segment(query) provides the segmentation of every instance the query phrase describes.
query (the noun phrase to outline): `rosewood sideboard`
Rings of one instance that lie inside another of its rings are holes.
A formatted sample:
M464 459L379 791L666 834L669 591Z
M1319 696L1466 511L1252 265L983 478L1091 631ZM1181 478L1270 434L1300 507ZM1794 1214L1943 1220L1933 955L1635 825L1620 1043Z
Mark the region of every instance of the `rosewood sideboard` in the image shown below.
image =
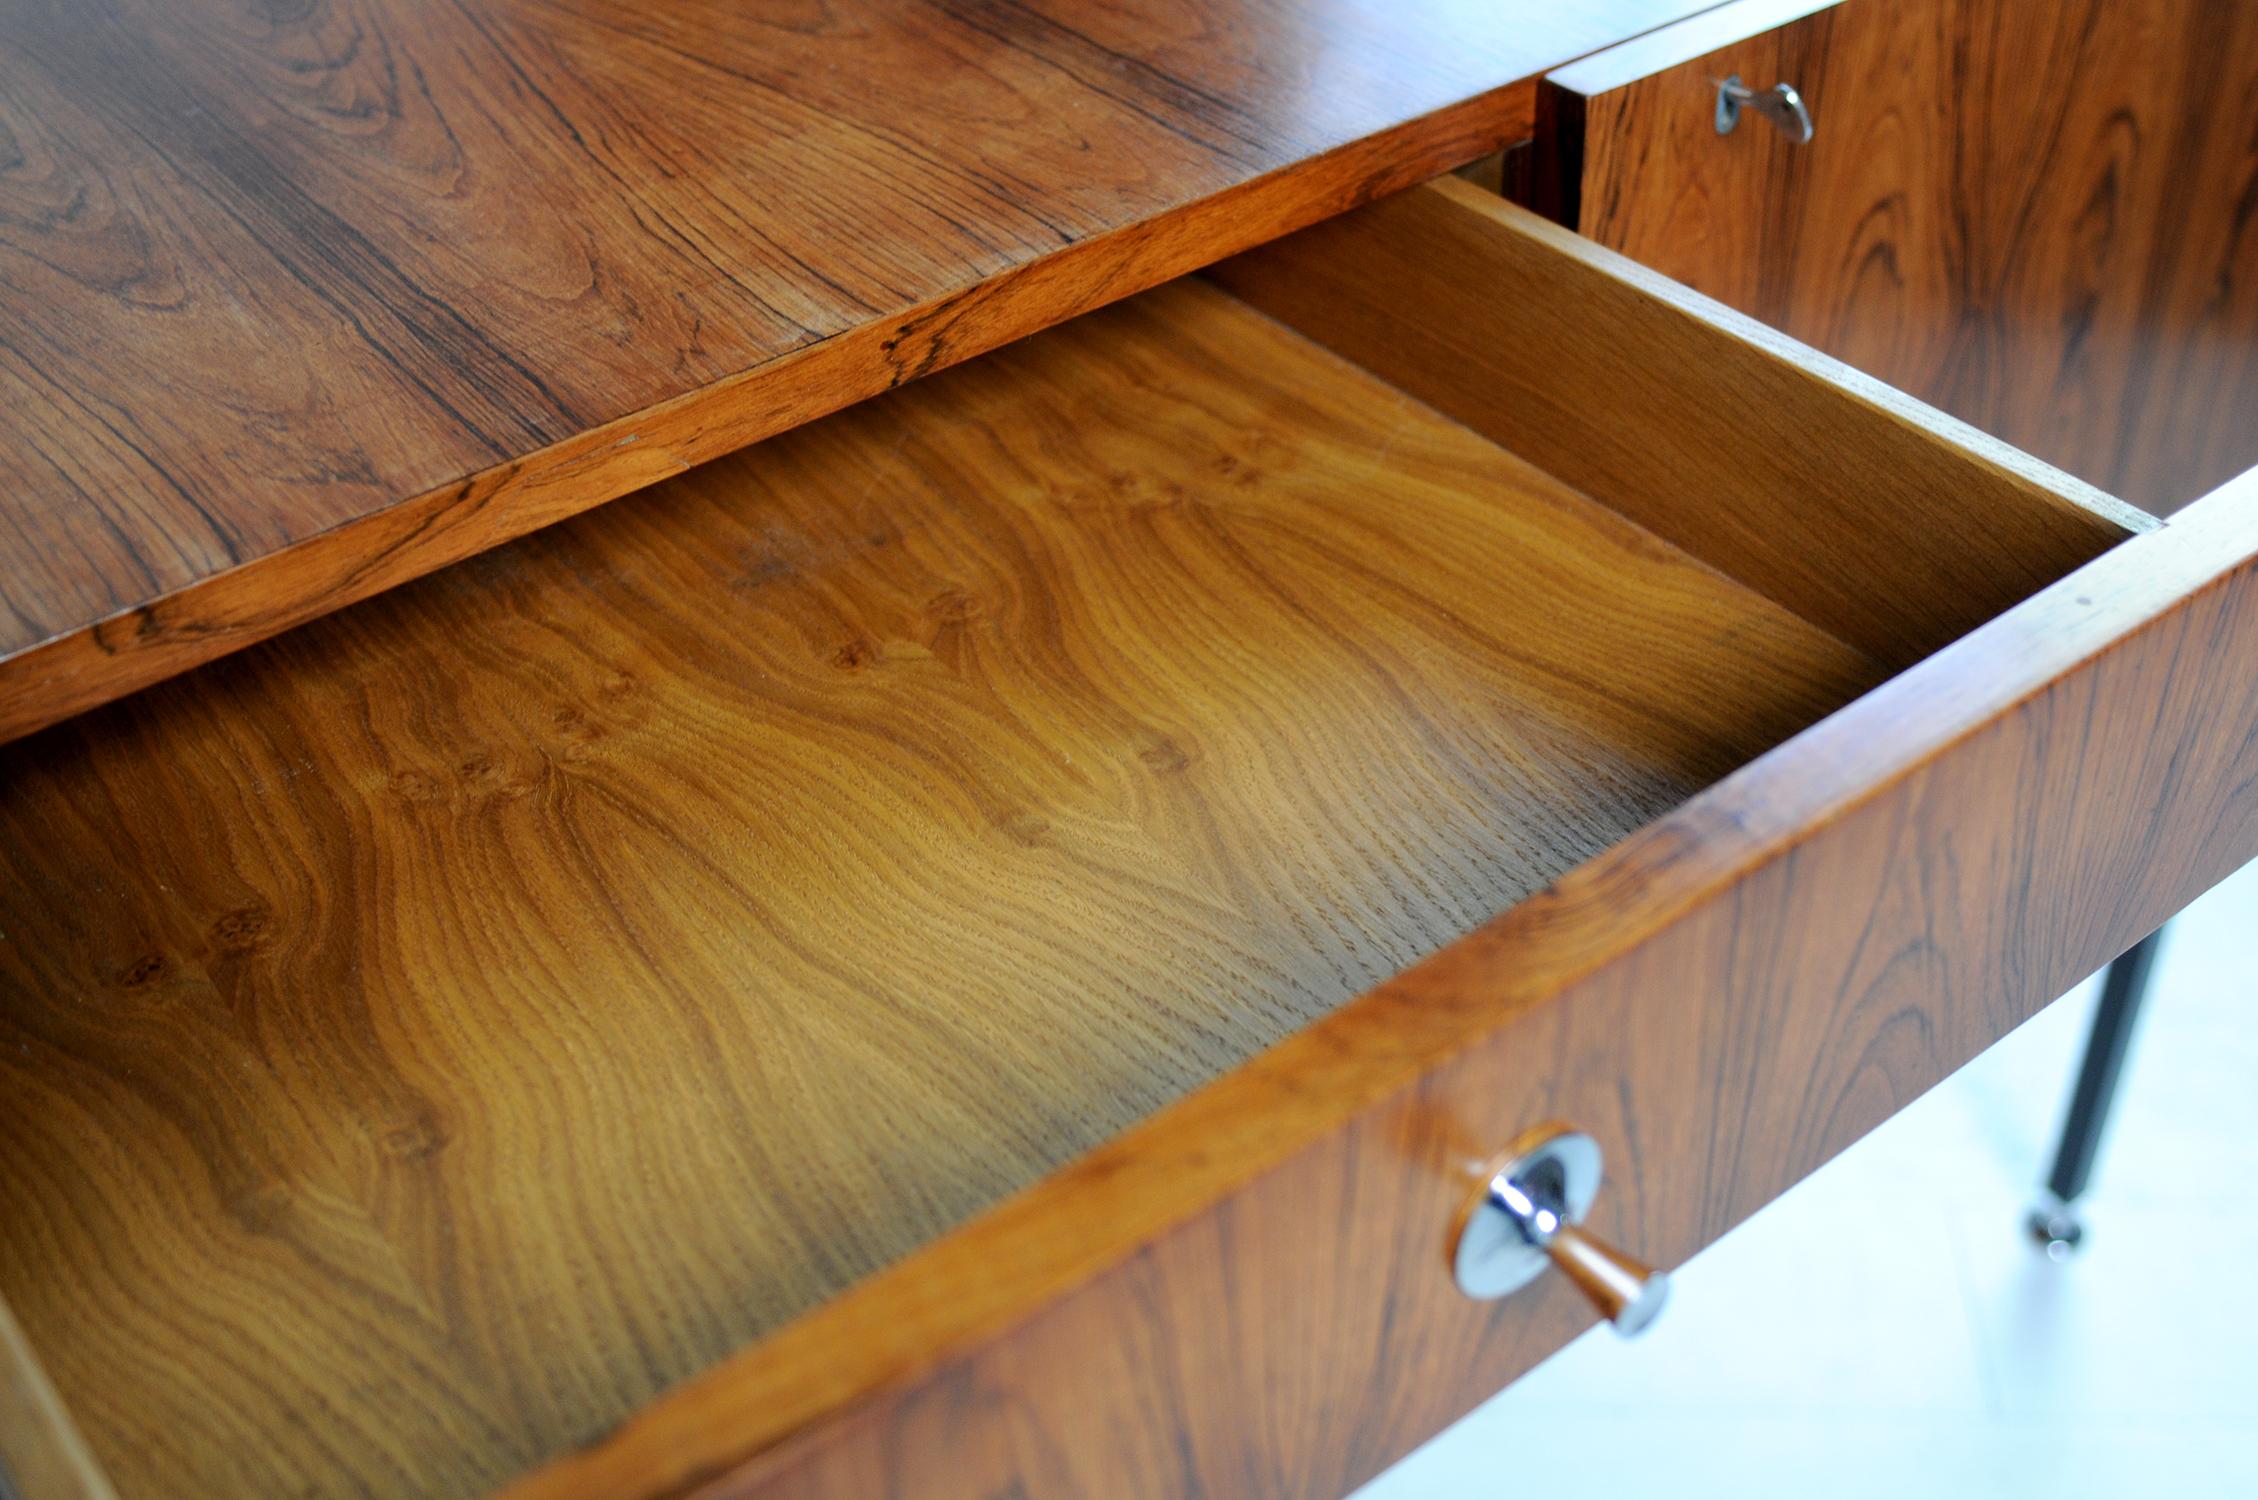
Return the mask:
M2224 79L2250 25L2234 6L1759 0L825 2L0 0L0 1362L0 1490L18 1497L1338 1497L1606 1315L1648 1316L1658 1280L2258 852L2258 482L2240 363L2258 317L2242 223L2258 94ZM1600 1168L1565 1187L1510 1161L1561 1128ZM1482 1231L1540 1273L1483 1284ZM2062 404L2122 421L2104 454Z

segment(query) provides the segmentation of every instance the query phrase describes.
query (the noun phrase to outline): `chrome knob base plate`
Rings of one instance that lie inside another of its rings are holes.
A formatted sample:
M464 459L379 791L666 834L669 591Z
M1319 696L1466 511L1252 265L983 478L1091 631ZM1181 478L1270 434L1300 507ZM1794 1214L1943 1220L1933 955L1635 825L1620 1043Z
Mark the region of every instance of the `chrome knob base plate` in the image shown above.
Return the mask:
M1484 1300L1499 1298L1529 1283L1549 1266L1556 1268L1627 1338L1643 1330L1658 1315L1667 1299L1670 1278L1581 1229L1603 1175L1600 1149L1591 1135L1557 1126L1545 1126L1523 1136L1497 1161L1461 1220L1452 1259L1457 1286L1469 1297Z
M1504 1296L1535 1280L1550 1264L1549 1246L1560 1222L1579 1223L1592 1207L1602 1179L1602 1157L1596 1140L1579 1130L1552 1133L1498 1164L1483 1198L1471 1209L1457 1242L1453 1267L1458 1286L1467 1296L1484 1301Z

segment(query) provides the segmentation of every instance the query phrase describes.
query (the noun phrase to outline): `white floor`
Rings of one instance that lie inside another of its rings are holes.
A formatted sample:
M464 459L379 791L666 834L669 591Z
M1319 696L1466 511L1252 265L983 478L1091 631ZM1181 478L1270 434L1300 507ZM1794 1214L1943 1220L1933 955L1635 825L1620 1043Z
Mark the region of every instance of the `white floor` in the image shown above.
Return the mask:
M1671 1305L1646 1337L1629 1343L1595 1330L1365 1488L1355 1500L1510 1495L1828 1500L2029 1496L2036 1500L2258 1497L2258 1007L2258 865L2218 887L2171 926L2087 1207L2088 1239L2074 1260L2052 1263L2021 1236L2020 1218L2047 1158L2095 996L2092 983L2055 1005L1677 1273Z

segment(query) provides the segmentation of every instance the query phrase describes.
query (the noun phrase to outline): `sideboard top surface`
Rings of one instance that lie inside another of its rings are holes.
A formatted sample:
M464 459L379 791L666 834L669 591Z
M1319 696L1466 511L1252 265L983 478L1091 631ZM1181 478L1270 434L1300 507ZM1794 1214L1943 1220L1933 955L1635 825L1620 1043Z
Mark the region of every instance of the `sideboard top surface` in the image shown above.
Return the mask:
M1526 129L1531 79L1550 67L1700 8L1700 0L1623 0L1568 8L1522 0L1386 0L1069 3L639 5L620 0L513 0L477 6L397 0L0 2L0 528L0 739L20 734L755 439L1487 151Z

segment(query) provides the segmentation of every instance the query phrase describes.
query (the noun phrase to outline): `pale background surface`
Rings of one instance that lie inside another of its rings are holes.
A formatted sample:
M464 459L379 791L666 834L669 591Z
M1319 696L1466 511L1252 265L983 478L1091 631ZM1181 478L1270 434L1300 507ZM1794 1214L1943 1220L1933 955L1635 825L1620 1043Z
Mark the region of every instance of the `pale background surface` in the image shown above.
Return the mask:
M2020 1235L2021 1214L2045 1169L2097 990L2083 985L1681 1270L1669 1309L1644 1338L1627 1344L1597 1329L1360 1491L1355 1500L1528 1496L1893 1500L2258 1497L2258 865L2216 888L2170 927L2086 1208L2088 1239L2076 1259L2054 1265Z

